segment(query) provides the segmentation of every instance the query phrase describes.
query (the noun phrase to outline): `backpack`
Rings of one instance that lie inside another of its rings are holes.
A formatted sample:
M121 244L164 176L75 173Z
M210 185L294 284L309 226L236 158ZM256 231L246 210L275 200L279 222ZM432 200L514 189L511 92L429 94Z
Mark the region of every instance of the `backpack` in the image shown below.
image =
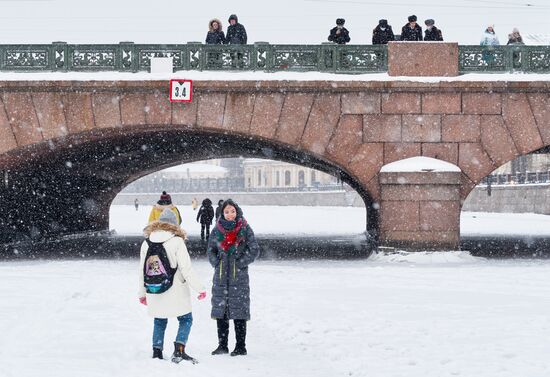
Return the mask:
M146 239L149 248L145 257L145 262L143 268L144 286L148 294L160 294L165 292L172 286L177 268L172 268L169 261L166 250L163 245L163 243L156 243L152 242L148 239Z

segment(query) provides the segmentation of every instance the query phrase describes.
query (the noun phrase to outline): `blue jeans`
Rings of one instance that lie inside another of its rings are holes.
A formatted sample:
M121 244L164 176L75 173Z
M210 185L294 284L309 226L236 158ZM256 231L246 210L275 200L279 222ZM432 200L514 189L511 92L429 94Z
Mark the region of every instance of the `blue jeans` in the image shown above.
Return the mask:
M191 328L193 320L191 311L190 313L177 317L179 324L178 330L175 342L180 343L185 345L187 343ZM168 320L167 318L155 318L154 322L153 339L152 337L153 344L153 348L163 349L165 331L167 326Z

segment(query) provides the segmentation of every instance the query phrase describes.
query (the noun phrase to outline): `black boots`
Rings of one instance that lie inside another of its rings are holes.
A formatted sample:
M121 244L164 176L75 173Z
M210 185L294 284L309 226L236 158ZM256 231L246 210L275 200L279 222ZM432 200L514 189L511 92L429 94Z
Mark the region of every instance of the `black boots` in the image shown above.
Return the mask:
M245 346L246 336L246 320L234 320L234 324L236 336L236 346L233 352L231 352L231 356L236 356L247 355L247 351Z
M212 350L212 355L216 355L227 354L229 353L229 349L228 349L227 345L222 345L220 344L213 352Z
M221 319L217 319L218 338L219 344L217 348L212 352L212 356L213 355L229 354L228 344L229 326L229 320ZM233 352L231 352L231 356L247 355L247 351L245 346L246 334L246 320L234 320L235 329L236 337L236 346Z
M153 348L153 358L163 359L163 356L162 349L158 348Z
M190 356L185 353L185 345L180 343L174 342L174 352L171 359L172 362L177 363L181 362L183 360L189 361L193 363L193 364L197 364L198 362L197 360Z

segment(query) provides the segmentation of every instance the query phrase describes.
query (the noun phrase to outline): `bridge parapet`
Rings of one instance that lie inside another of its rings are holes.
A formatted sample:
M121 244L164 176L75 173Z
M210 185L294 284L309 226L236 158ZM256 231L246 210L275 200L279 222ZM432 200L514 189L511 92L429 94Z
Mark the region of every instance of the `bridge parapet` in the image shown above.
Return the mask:
M327 43L316 45L283 45L260 42L249 45L206 45L196 42L166 45L138 44L131 42L121 42L117 44L68 44L64 42L53 42L52 44L32 45L0 45L0 71L53 71L91 72L96 71L149 72L151 57L173 57L173 71L197 70L202 71L308 71L349 74L387 72L388 68L388 48L384 45L339 45ZM513 71L535 73L550 72L550 46L458 46L458 54L452 57L460 73L477 72L503 73ZM421 49L434 44L427 42L406 44L412 54L421 54ZM403 66L403 60L394 63ZM442 57L449 58L443 50Z

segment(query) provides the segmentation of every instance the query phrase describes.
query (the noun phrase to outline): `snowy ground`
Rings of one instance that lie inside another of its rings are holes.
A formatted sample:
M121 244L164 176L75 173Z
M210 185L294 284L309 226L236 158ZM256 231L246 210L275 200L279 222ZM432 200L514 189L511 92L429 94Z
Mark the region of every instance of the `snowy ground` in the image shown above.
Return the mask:
M362 261L258 262L251 266L253 320L249 322L248 356L236 359L228 356L209 356L216 343L215 322L209 318L210 302L194 302L194 323L187 351L201 361L197 366L152 360L150 345L152 322L136 298L137 261L22 261L0 263L0 274L3 278L0 312L0 332L3 340L0 355L1 377L174 376L220 377L229 375L275 377L285 376L314 377L357 376L382 377L399 376L416 377L470 376L475 377L547 377L550 373L547 342L550 337L550 261L488 261L459 253L440 255L422 253L412 256L381 257ZM212 271L205 260L193 262L204 282L209 285ZM166 343L170 344L175 333L173 320L167 331Z
M328 207L242 206L245 216L257 234L316 235L339 235L358 234L366 230L366 214L364 208L356 207ZM462 212L461 217L461 235L515 235L519 236L540 235L550 235L550 215L529 214ZM138 212L131 206L112 206L110 213L110 228L116 230L118 234L140 234L147 221L151 206L140 206ZM200 226L195 219L198 212L192 210L190 206L180 206L183 222L183 228L191 235L200 235Z

